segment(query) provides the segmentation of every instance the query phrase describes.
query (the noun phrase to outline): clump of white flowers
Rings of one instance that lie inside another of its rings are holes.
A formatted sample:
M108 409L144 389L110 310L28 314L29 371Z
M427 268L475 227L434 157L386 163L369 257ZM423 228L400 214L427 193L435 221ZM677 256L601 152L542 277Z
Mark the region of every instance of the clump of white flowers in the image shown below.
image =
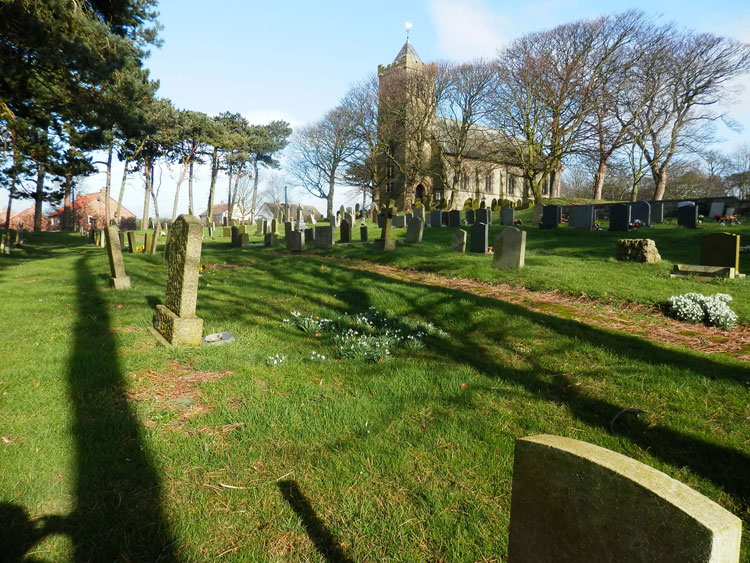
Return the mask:
M286 356L282 354L276 354L273 356L268 356L265 363L269 366L274 367L282 365L286 360Z
M726 330L732 329L737 323L737 316L730 308L728 304L733 299L730 295L719 293L710 296L694 293L687 293L683 295L669 297L668 303L668 311L670 315L680 320L692 323L704 322L710 326L716 326Z

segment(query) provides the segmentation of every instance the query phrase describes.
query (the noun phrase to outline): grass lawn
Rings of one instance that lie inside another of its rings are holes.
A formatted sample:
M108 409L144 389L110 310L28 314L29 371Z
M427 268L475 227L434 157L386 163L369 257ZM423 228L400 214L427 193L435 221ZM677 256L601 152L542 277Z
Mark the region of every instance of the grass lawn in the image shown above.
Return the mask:
M545 432L585 440L641 460L694 488L744 519L742 561L750 561L750 372L746 362L671 347L455 289L429 287L347 267L347 260L371 260L455 276L622 301L657 303L674 294L690 291L731 293L743 323L750 318L748 281L702 283L666 277L673 262L696 263L699 234L664 226L647 230L666 262L652 265L622 264L610 258L618 234L528 230L527 268L521 272L495 272L488 257L451 254L449 229L426 229L424 244L377 256L361 244L293 257L281 249L229 249L225 238L205 242L202 262L212 262L200 281L197 314L205 320L204 334L227 330L238 337L233 345L192 349L159 349L148 332L155 305L163 300L166 273L162 256L124 254L133 289L115 292L107 288L107 254L74 234L28 234L29 245L0 260L0 359L0 523L5 531L0 547L9 560L62 561L499 561L506 555L514 438ZM376 310L406 331L435 327L422 338L424 348L393 348L390 362L340 358L327 331L304 332L284 322L294 312L333 320ZM613 434L609 422L623 408L640 408L647 414L619 417ZM276 367L267 359L278 354L286 359ZM327 356L324 361L310 359L313 352Z

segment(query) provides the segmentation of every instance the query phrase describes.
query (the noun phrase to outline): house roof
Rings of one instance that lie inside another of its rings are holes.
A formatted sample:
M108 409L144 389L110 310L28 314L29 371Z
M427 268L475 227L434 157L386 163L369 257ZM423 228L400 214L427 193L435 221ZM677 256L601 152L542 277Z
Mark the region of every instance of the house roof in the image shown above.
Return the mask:
M407 59L411 59L421 63L422 62L419 56L414 48L407 38L405 43L397 55L393 62L396 63L403 61Z
M470 125L466 135L466 143L462 152L464 157L501 163L512 163L514 159L514 152L508 144L507 140L501 131L477 125ZM458 133L457 128L461 126L460 122L444 117L436 116L436 135L443 153L447 155L456 155L458 151L456 144ZM455 130L455 135L450 133Z
M87 205L99 197L103 197L106 191L104 187L100 191L82 195L76 198L73 203L72 209L76 210ZM64 207L59 207L47 215L49 217L55 217L62 214L64 211ZM129 210L122 206L122 212L127 214L134 215ZM110 197L110 202L116 205L116 201Z
M213 215L222 214L228 210L229 204L221 202L223 203L216 204L212 206ZM199 217L208 217L208 209L199 214Z

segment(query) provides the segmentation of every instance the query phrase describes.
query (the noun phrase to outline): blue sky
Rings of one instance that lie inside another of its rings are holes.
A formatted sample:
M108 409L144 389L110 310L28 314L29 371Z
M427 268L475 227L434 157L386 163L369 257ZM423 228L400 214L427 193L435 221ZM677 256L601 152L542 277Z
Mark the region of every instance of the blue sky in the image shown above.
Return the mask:
M494 56L497 49L522 34L579 19L635 8L686 28L723 35L750 42L750 4L745 0L720 0L710 3L692 0L638 2L571 0L543 0L529 3L485 0L426 0L422 1L334 2L284 1L274 2L163 0L159 6L164 46L154 50L147 63L153 77L161 81L159 94L172 100L176 107L214 114L224 111L240 112L252 123L264 123L274 119L287 119L294 127L315 120L338 102L352 84L377 70L377 65L391 62L405 40L404 22L412 22L411 40L423 60L451 59L458 60ZM746 90L739 103L730 108L730 114L745 127L743 133L724 132L725 142L717 146L726 150L750 140L750 78L742 80ZM138 215L142 208L142 180L135 175L130 181L125 206ZM174 181L165 169L160 200L161 214L171 211ZM203 210L207 199L207 171L201 171L196 186L197 207ZM83 181L82 192L98 190L104 183L101 174ZM323 202L299 191L293 199L324 207ZM217 202L226 198L224 185L220 183ZM187 211L187 193L179 211ZM16 210L26 203L16 203Z

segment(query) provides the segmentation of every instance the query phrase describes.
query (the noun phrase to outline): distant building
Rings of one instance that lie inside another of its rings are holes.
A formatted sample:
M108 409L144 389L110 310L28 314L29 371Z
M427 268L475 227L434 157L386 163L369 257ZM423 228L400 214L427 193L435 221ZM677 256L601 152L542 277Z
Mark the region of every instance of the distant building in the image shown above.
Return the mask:
M228 221L229 211L229 204L222 202L221 203L213 205L212 212L213 216L212 221L220 226L222 225L226 226ZM199 214L199 219L205 224L209 224L208 215L208 210L207 210Z
M11 216L9 222L8 228L13 229L17 229L21 227L25 230L32 231L34 227L34 219L35 207L33 204L32 206ZM46 217L42 214L42 230L47 230L48 221ZM6 211L3 211L2 215L0 218L0 227L5 228L5 219Z
M106 225L106 191L104 187L98 192L82 195L75 199L72 206L72 228L78 228L82 227L86 230L91 229L95 223L97 229L103 229ZM132 230L136 228L136 216L125 207L121 207L119 227L122 230ZM48 224L43 230L61 230L64 208L60 207L52 212L47 216ZM117 201L109 197L110 212L113 217L117 209Z
M313 215L316 221L323 219L323 215L314 206L302 204L301 205L293 204L289 204L290 214L291 220L295 220L297 215L297 209L301 206L303 220L307 221L309 216ZM272 220L277 212L281 215L283 215L284 204L280 203L264 203L261 207L256 215L256 219Z

